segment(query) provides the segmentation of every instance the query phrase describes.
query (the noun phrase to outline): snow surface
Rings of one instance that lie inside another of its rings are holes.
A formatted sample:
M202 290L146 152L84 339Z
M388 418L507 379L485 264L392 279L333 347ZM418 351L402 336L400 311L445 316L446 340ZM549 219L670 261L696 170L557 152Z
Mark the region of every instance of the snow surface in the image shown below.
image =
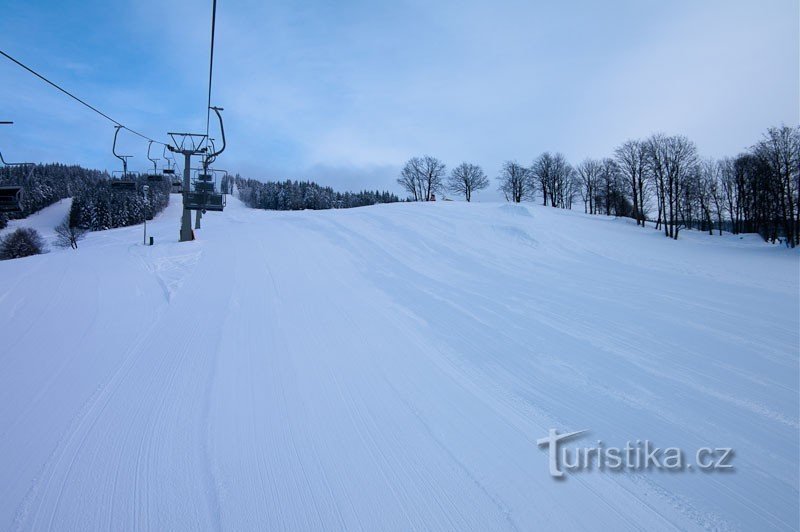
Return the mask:
M177 243L180 202L174 201L149 227L156 246L141 246L141 226L90 234L80 247L0 264L0 529L70 530L185 529L366 530L701 529L790 530L798 528L798 384L799 254L752 239L684 232L677 243L629 222L528 205L450 203L396 204L341 211L280 213L250 210L231 198L225 213L209 213L195 243ZM627 440L648 439L661 447L734 447L734 473L576 471L560 482L548 476L547 451L535 444L550 430L591 430L582 443L623 446Z
M55 229L69 214L72 202L72 198L67 198L59 201L23 219L15 220L9 220L7 228L0 230L0 237L10 232L22 227L29 227L37 230L44 239L49 247L52 247L56 237Z

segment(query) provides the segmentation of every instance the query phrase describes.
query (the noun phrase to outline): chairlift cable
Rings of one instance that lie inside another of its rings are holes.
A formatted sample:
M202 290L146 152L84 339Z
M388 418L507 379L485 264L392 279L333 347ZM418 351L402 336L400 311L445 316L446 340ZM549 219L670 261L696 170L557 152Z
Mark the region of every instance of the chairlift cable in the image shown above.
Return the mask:
M52 86L101 116L105 118L120 127L127 130L132 133L149 141L164 145L165 143L157 141L126 126L73 94L29 67L9 55L0 49L0 54L11 61Z

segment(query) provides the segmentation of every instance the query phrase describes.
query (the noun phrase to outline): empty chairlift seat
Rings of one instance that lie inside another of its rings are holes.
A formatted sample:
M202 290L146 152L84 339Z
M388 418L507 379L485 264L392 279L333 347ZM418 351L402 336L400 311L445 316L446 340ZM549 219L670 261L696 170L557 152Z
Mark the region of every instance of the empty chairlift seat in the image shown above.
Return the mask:
M219 193L211 193L207 195L207 206L206 210L213 211L223 211L226 203L226 199L224 195Z
M111 184L112 191L119 192L136 192L136 182L128 180L120 180L118 181L112 181Z
M155 174L149 174L147 177L148 182L160 182L164 181L164 179L163 175Z
M0 186L0 212L22 212L23 187L19 186Z
M194 191L187 194L186 200L184 203L185 208L192 210L213 211L223 211L226 203L224 194Z

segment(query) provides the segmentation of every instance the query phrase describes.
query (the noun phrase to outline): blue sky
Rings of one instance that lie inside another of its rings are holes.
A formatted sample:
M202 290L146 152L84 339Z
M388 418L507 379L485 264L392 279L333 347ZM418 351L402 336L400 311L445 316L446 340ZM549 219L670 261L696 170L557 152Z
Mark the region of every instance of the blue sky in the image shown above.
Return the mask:
M217 165L258 179L311 178L338 188L396 188L395 179L403 162L413 155L433 154L452 167L464 160L481 164L492 178L507 158L527 163L544 150L561 151L575 164L585 157L605 157L623 140L659 131L689 135L705 156L733 155L755 142L769 125L800 123L800 9L796 0L731 1L495 2L446 1L348 2L219 0L214 103L224 107L229 146ZM210 2L179 0L95 1L3 0L0 48L41 71L118 120L157 139L166 140L166 132L205 129ZM0 150L10 160L60 161L113 170L119 165L110 153L113 126L4 59L0 61L0 119L17 122L0 130ZM124 152L135 154L130 166L145 169L146 142L130 135L121 137ZM494 199L497 193L488 190L478 198Z

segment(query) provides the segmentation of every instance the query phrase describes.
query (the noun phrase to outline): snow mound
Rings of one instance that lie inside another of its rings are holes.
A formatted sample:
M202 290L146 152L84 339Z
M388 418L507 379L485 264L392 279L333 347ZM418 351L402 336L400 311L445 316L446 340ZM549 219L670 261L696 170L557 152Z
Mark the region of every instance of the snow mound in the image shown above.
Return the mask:
M528 208L522 205L516 204L501 204L498 208L501 212L512 215L521 216L531 217L532 216Z

